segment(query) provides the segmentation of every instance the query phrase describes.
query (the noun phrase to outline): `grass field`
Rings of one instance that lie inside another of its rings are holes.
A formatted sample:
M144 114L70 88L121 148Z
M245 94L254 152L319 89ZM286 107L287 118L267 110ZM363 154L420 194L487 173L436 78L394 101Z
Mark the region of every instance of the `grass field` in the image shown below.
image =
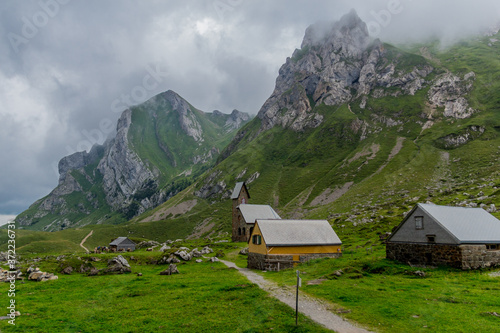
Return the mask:
M296 328L294 311L278 301L269 297L254 284L250 283L234 269L229 269L220 262L212 263L208 262L198 263L192 261L177 266L181 274L169 276L158 275L168 266L148 264L152 254L140 251L132 253L137 261L129 260L133 272L129 274L88 277L82 274L60 275L57 281L16 283L16 308L22 315L16 319L14 327L5 320L0 321L0 331L5 332L266 332L328 332L307 318L300 315L300 325ZM59 264L54 259L39 263L41 269L52 272L56 271ZM2 294L1 301L7 307L9 300L7 294L8 284L1 284L0 289ZM112 255L98 255L104 260ZM144 276L136 276L136 272L141 272Z
M500 277L493 277L488 274L496 270L461 271L447 268L420 268L399 264L386 259L383 249L379 248L373 252L362 249L345 253L343 258L318 260L299 266L303 282L303 291L333 303L336 310L344 313L345 317L372 328L379 332L496 332L500 326L500 318L493 313L500 314ZM295 269L279 272L265 272L266 277L284 285L294 285L296 280ZM307 282L323 278L322 283L308 286ZM425 272L424 278L414 273L416 271ZM334 273L340 270L342 274L338 276Z

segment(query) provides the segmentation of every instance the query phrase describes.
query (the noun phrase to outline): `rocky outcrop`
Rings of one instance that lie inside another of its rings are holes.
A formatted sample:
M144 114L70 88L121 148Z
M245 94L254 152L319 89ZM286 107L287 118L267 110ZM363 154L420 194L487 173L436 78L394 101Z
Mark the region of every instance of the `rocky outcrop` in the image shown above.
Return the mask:
M146 183L151 180L155 180L160 175L158 170L151 171L146 165L130 147L128 140L128 132L132 122L131 120L132 112L130 109L123 112L117 124L117 133L115 138L111 140L105 150L104 157L98 164L97 169L103 176L102 181L107 203L114 209L120 209L129 204L133 195ZM156 200L160 202L165 194L159 193ZM155 202L150 198L147 204L154 206ZM150 207L143 207L138 212L143 211Z
M179 272L177 266L174 264L170 264L168 268L160 273L160 275L166 275L179 274Z
M97 162L103 156L104 152L104 146L95 144L88 153L85 151L80 152L76 152L68 156L64 157L60 160L58 164L59 178L59 185L61 185L65 180L67 174L72 170L77 170L82 168L90 164Z
M470 107L466 98L465 97L472 89L473 83L475 79L475 72L470 72L461 78L451 73L446 73L439 76L429 90L428 95L431 106L444 108L443 116L447 117L461 119L468 118L476 111Z
M469 126L464 130L459 133L450 134L446 136L440 138L436 140L436 143L440 148L449 149L457 148L468 143L469 142L478 138L484 133L486 129L481 126Z
M414 66L409 67L399 62L400 54L395 54L393 48L389 49L378 40L373 41L369 36L367 26L357 15L354 10L334 23L317 23L307 28L300 50L296 50L280 69L274 92L264 104L257 115L262 121L261 130L266 130L276 126L288 127L296 131L301 131L308 127L318 127L323 120L323 116L313 111L314 105L340 105L359 97L373 94L372 99L389 95L414 94L426 84L425 78L433 69L424 59ZM363 99L363 108L367 99ZM385 90L391 88L390 92Z
M96 145L88 152L78 152L61 159L59 166L60 177L58 186L46 197L34 203L30 210L19 215L16 220L23 228L34 226L43 219L45 231L54 231L78 225L93 223L101 223L108 218L108 210L121 212L127 220L162 203L189 185L192 181L182 176L198 174L208 165L219 156L224 140L220 139L251 119L248 114L235 110L230 115L217 112L208 114L196 109L174 91L167 91L150 99L144 103L124 111L118 121L115 137L106 141L103 145ZM91 214L101 209L100 217L89 222L84 218ZM70 214L75 220L66 218Z
M242 125L250 120L250 115L246 113L234 109L227 119L225 124L224 127L227 131L230 131L235 130L241 127Z
M189 136L193 138L196 142L200 142L204 141L202 128L200 124L193 113L194 108L175 92L170 90L160 95L163 97L169 102L173 110L178 113L179 117L179 123L183 131Z

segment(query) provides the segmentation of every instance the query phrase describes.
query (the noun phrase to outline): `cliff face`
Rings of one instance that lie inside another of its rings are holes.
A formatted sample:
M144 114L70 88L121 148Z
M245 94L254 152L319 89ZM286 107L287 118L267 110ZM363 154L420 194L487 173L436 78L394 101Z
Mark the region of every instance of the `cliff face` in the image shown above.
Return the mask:
M447 121L451 123L472 117L480 111L469 106L469 97L474 88L476 74L472 71L457 74L444 66L425 47L415 54L371 38L366 25L353 10L336 22L330 23L319 22L307 28L300 49L296 49L280 68L273 93L263 105L252 123L239 131L219 157L219 165L200 181L195 194L201 198L227 197L232 184L226 184L229 173L236 179L246 173L248 181L255 181L259 177L265 177L277 169L289 170L292 181L284 175L270 177L280 182L274 188L292 187L297 175L313 175L315 170L304 171L315 161L325 161L316 168L326 168L324 164L341 165L341 169L330 171L331 175L340 175L329 180L335 187L342 188L347 183L352 184L352 179L359 179L371 174L363 170L365 165L372 164L371 157L350 172L345 171L352 162L341 160L356 151L361 156L376 156L378 150L392 151L381 142L369 147L364 146L367 141L374 142L379 135L406 136L413 141L437 122ZM471 130L454 133L455 129L450 129L451 134L431 140L436 147L458 147L478 138L486 131L483 127L471 127ZM261 165L246 165L236 168L238 158L245 160L249 154ZM328 177L322 174L325 178L315 186L319 189ZM317 179L310 178L309 182L318 183ZM306 180L300 179L301 184L307 184Z
M94 146L90 152L78 152L62 158L59 164L60 177L58 186L46 197L39 200L17 218L21 227L52 231L64 228L92 223L111 223L132 217L160 204L190 184L197 175L213 163L224 146L232 137L237 129L250 120L248 114L235 110L230 114L217 113L206 113L196 109L185 100L173 91L167 91L154 97L141 105L125 110L117 122L116 136L103 144Z

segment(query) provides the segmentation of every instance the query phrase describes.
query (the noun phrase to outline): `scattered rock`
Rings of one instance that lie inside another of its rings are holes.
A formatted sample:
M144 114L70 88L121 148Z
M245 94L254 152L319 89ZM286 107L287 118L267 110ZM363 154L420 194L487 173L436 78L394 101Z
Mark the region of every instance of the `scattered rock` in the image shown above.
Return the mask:
M216 257L212 257L208 260L211 262L219 262L219 259Z
M339 277L343 275L343 271L342 270L338 270L334 272L333 271L333 275L337 276Z
M241 250L240 250L239 254L244 255L248 255L248 252L249 250L247 246L246 248L244 248Z
M321 279L316 279L308 281L307 284L308 285L319 285L325 281L327 281L327 279L325 279L319 278Z
M153 248L160 245L159 242L155 241L143 241L139 243L138 243L136 247L140 249L143 248Z
M203 255L200 251L199 252L197 248L193 249L190 253L191 257L198 257L198 258L203 256Z
M137 276L143 276L143 275L140 271L139 273L138 271Z
M195 262L198 263L202 263L203 260L201 259L196 259Z
M191 253L187 253L185 250L179 250L174 253L174 254L181 258L181 259L185 261L189 261L193 258L192 257Z
M57 280L58 278L59 277L51 273L43 272L42 272L36 268L37 270L30 273L28 277L28 280L43 282L51 280Z
M74 267L68 266L62 270L63 275L64 274L68 274L68 275L72 273L74 269L72 268Z
M130 273L131 271L130 265L129 265L127 261L123 256L119 255L118 256L108 261L108 267L101 272L105 273L116 273L120 274L125 273Z
M160 273L160 275L166 275L179 274L179 272L176 265L174 264L170 264L168 268Z
M13 272L5 269L0 268L0 282L10 282L15 279L16 280L21 280L25 279L22 277L22 272L19 270Z
M163 252L167 250L171 249L171 247L165 244L162 244L164 245L160 248L160 252Z
M213 253L213 251L209 246L205 246L202 250L201 252L202 254L206 254Z
M425 277L426 275L426 273L422 271L419 270L412 273L415 275L421 277Z
M122 255L119 255L108 261L108 266L112 265L116 263L118 263L122 265L123 266L131 268L128 262Z

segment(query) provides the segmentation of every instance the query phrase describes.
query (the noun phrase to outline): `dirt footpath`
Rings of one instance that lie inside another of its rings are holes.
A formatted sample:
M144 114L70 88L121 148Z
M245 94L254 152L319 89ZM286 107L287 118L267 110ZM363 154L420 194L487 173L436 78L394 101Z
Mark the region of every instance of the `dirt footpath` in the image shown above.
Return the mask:
M359 327L336 315L329 311L327 305L316 299L309 296L305 296L303 293L299 293L299 312L307 316L316 322L336 332L343 333L368 333L369 331ZM234 263L221 260L227 267L235 268L252 282L256 284L262 289L271 295L294 309L296 305L295 292L295 288L284 287L282 288L273 282L266 280L265 278L249 269L237 267Z

